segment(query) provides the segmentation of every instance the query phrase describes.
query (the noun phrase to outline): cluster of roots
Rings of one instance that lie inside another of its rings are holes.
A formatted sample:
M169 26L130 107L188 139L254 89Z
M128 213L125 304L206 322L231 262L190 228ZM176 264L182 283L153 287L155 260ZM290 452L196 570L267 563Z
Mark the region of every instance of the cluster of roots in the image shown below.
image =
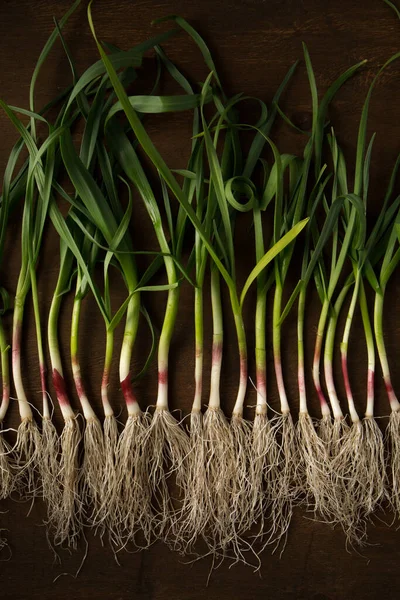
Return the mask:
M16 493L28 500L41 495L47 503L47 523L54 545L75 548L85 525L108 536L114 549L127 547L146 548L156 540L162 540L182 554L195 556L212 555L215 562L226 558L258 566L258 555L267 546L284 546L294 507L301 504L316 519L343 528L348 546L355 547L366 543L367 524L380 508L391 506L400 515L400 413L392 412L386 436L391 458L388 466L384 439L375 419L369 418L347 425L344 419L313 421L308 413L301 413L295 426L289 412L270 419L265 413L255 415L252 423L235 414L229 421L220 408L208 408L205 413L193 412L187 429L167 410L156 409L152 416L148 412L129 417L120 434L115 416L107 417L102 424L96 419L86 421L83 430L76 418L66 420L60 437L50 419L43 419L41 432L33 420L24 420L18 429L16 444L11 448L0 431L0 500ZM6 543L1 535L0 547Z

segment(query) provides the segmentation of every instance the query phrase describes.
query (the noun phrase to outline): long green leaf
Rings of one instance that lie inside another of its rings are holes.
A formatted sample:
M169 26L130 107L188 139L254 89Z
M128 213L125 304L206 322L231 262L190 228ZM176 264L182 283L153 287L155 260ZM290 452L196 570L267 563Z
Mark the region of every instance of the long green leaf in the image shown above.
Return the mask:
M257 278L263 269L289 244L294 240L309 222L309 218L306 218L298 223L287 233L267 251L263 258L258 262L249 275L244 285L240 298L240 305L242 306L246 295L251 285Z

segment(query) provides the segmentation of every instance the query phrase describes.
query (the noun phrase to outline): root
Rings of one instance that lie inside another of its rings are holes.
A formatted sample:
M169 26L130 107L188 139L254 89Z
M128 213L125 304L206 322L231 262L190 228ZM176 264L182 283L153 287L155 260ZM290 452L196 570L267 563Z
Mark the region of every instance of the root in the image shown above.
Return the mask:
M4 438L4 434L0 430L0 500L8 498L15 488L15 475L13 471L13 464L14 458L10 446Z
M277 494L277 470L279 459L279 448L276 438L274 429L266 414L256 414L253 425L251 455L253 482L250 489L251 503L250 513L252 522L254 523L258 522L258 532L255 536L255 542L266 534L266 522L265 517L273 499Z
M231 419L230 426L235 460L232 483L231 508L231 513L232 545L234 554L238 560L243 560L243 538L244 533L248 532L254 523L251 510L252 504L252 489L255 482L255 476L254 465L251 459L252 429L250 423L246 421L240 416L234 414ZM244 549L249 549L249 545L245 543Z
M326 445L316 431L312 419L308 413L300 413L297 425L298 446L301 457L301 471L300 475L304 495L307 506L327 520L331 520L331 497L332 493L330 485L330 463Z
M179 536L184 544L182 549L184 553L190 553L196 540L203 532L206 526L208 517L207 502L207 494L205 460L205 444L203 422L203 416L201 412L196 411L191 413L191 418L189 442L190 446L190 453L188 457L188 473L187 480L184 491L183 504L181 514L181 519L179 525Z
M103 432L100 422L97 418L87 419L84 434L84 456L82 466L80 473L80 500L84 509L89 512L87 516L91 525L103 527L104 531L103 514L100 518L99 512L103 505L105 458L105 448Z
M79 447L81 439L81 435L78 422L76 418L70 418L65 421L64 428L60 438L60 467L58 475L59 485L61 489L61 499L60 504L49 517L49 521L54 531L54 544L59 545L76 548L82 526L82 506L80 501L78 484L79 480L79 468L78 463Z
M331 444L330 451L332 457L336 456L340 453L342 444L345 442L349 433L349 427L344 417L339 418L335 418L333 423Z
M330 456L333 438L333 434L334 424L330 415L324 415L318 422L318 427L317 431L319 436L325 445L327 451Z
M151 506L151 489L149 477L151 454L146 453L149 448L143 449L149 434L150 418L147 413L141 413L135 416L129 416L116 448L115 461L115 481L109 486L107 501L109 512L109 519L110 535L116 545L123 546L130 542L138 545L135 538L138 531L142 531L144 538L143 547L148 547L151 543L153 528L153 516ZM111 435L115 436L115 427L114 432L110 431Z
M351 547L362 546L366 540L366 528L364 504L364 499L369 475L364 452L365 447L363 425L359 422L352 424L342 441L340 450L332 460L332 473L334 478L333 485L336 492L336 498L337 520L341 525L346 536L346 541Z
M36 497L40 494L39 468L41 449L41 435L36 423L33 419L23 419L19 425L17 433L17 439L14 451L16 458L16 477L15 486L23 499L32 499Z
M232 481L234 476L236 460L233 449L232 433L221 408L208 408L204 416L204 434L206 457L205 465L206 471L208 525L205 535L205 539L212 554L225 553L232 538L231 527L231 509Z
M390 450L390 471L391 483L390 498L398 518L400 517L400 411L392 411L390 415L389 422L386 432L386 437Z
M271 506L272 525L269 537L264 546L271 543L278 547L282 540L285 545L288 530L293 512L293 505L301 490L299 466L300 462L300 457L294 424L290 413L286 413L281 416L273 418L271 422L278 445L278 460L275 472L277 481L272 499Z
M53 423L49 418L43 418L39 466L40 475L42 486L42 492L43 498L48 508L48 514L49 516L55 512L61 504L62 492L60 485L58 476L60 467L59 461L60 445L60 440Z
M330 415L325 415L320 421L317 429L319 436L325 445L328 456L332 458L336 456L340 451L342 442L348 434L349 428L344 418L344 417L332 419Z
M117 475L116 458L118 442L118 427L116 419L114 415L106 416L103 424L104 436L104 459L102 479L101 500L101 505L98 512L98 520L101 522L107 522L109 531L113 519L111 511L115 509L117 502Z
M182 501L187 484L189 475L190 449L189 438L169 411L164 409L156 409L149 430L149 434L142 452L151 457L150 470L148 475L153 494L154 506L154 532L157 538L161 539L168 543L172 542L173 547L179 551L184 546L184 541L180 537L179 519L181 515Z
M363 471L365 483L364 498L364 509L367 516L371 515L383 502L389 498L389 494L387 488L386 463L385 458L383 436L374 418L367 417L363 419L363 425L364 451L363 455L364 459Z

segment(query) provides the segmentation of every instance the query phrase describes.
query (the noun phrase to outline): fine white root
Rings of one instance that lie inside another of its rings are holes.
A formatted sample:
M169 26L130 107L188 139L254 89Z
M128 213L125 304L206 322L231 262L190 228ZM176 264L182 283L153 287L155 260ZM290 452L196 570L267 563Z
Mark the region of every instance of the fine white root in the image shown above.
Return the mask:
M182 516L182 503L187 485L189 471L190 453L189 437L169 411L168 409L156 409L149 429L149 433L143 451L151 457L150 468L148 476L152 490L154 515L154 533L156 537L172 545L176 550L180 551L186 542L180 538L180 525L179 521Z
M326 445L317 433L309 413L300 412L297 427L298 445L301 458L301 468L300 479L302 483L302 489L305 500L308 507L324 519L330 521L332 516L331 511L332 493L330 485L331 479L330 471L331 467Z
M39 469L41 450L41 435L35 421L31 418L24 418L21 422L18 428L17 435L17 440L14 448L14 452L16 457L16 478L15 485L22 498L29 500L38 496L40 492Z
M204 417L204 434L206 458L205 462L206 474L208 517L208 526L205 532L204 537L211 553L215 555L220 552L224 554L227 550L232 539L231 528L231 509L232 481L234 476L236 460L233 450L232 434L224 414L220 408L207 408Z
M346 541L352 548L364 544L366 537L366 527L364 505L364 496L369 475L364 454L364 432L362 423L359 421L352 424L342 441L340 450L332 461L332 472L334 476L334 487L337 499L336 506L338 511L337 520L341 525L346 536Z
M114 415L106 415L103 424L104 448L104 458L102 479L101 502L97 517L98 521L106 523L112 537L112 525L113 519L111 511L114 510L117 504L117 475L116 458L118 442L118 426L117 421Z
M390 452L390 475L391 481L390 498L398 519L400 516L400 411L392 411L390 415L389 422L386 432L386 437Z
M99 526L104 532L104 524L99 514L103 504L102 500L103 496L103 480L105 465L105 451L103 431L99 420L95 417L86 420L86 424L84 434L84 453L82 465L80 472L80 499L83 507L88 512L87 516L89 523L96 527Z
M205 459L206 454L205 449L205 445L203 421L203 414L199 411L192 411L190 418L190 434L189 439L190 449L190 453L188 457L188 474L186 483L184 487L183 502L179 527L179 536L183 543L182 551L185 553L190 553L196 540L203 532L206 526L208 517L208 512Z
M39 469L42 486L42 495L48 510L48 515L53 515L60 505L62 496L62 491L59 482L59 472L60 466L59 462L60 444L60 440L54 425L50 418L43 418L42 425L41 447L40 452Z
M338 417L333 420L330 415L324 415L322 419L318 423L317 431L322 441L324 442L328 455L332 458L336 456L340 452L341 446L348 433L349 429L348 425L343 417Z
M323 415L323 417L318 421L317 432L319 436L325 445L328 455L332 454L331 453L331 447L332 447L334 423L332 420L331 415Z
M300 481L300 474L299 470L300 458L295 429L292 418L290 413L286 413L273 418L271 422L277 442L279 450L278 463L276 471L277 483L271 505L271 512L272 524L269 538L265 544L275 544L277 548L281 541L285 544L288 530L292 518L294 502L300 493L301 488Z
M232 546L234 555L237 559L243 559L243 554L242 547L249 550L249 545L244 543L243 535L248 532L254 523L251 510L252 504L252 488L255 482L255 476L254 465L251 459L252 428L249 422L244 420L242 416L234 414L231 420L230 425L235 462L234 469L234 476L232 480L231 509Z
M54 532L54 544L57 545L76 548L82 526L82 505L79 496L79 466L78 461L81 436L79 425L76 418L70 418L65 420L63 431L60 438L60 467L58 477L61 490L61 501L59 505L48 518Z
M277 442L274 429L266 414L256 414L254 420L252 434L251 461L254 481L249 492L251 499L251 505L250 509L251 519L252 523L258 523L257 532L254 536L256 542L264 537L267 532L267 523L265 517L271 505L272 500L277 496L277 472L279 461L279 446Z
M123 546L130 542L138 546L136 538L137 533L141 530L144 540L140 547L147 547L151 544L153 531L153 515L151 505L151 489L149 477L151 454L148 454L149 446L147 441L149 436L150 416L146 413L140 413L134 416L129 416L118 442L115 458L115 483L109 488L107 502L109 513L109 525L112 539L116 545Z
M363 420L363 429L364 451L363 455L364 461L364 466L363 471L365 475L364 504L364 508L366 516L370 515L378 508L390 497L387 488L386 462L385 457L383 437L382 433L373 417L365 417Z
M333 457L338 455L340 453L342 445L343 445L349 434L349 426L346 421L344 417L334 418L333 425L330 452Z
M4 433L0 429L0 500L5 499L11 495L15 488L15 475L13 469L13 465L14 459L10 445L7 442L4 438Z

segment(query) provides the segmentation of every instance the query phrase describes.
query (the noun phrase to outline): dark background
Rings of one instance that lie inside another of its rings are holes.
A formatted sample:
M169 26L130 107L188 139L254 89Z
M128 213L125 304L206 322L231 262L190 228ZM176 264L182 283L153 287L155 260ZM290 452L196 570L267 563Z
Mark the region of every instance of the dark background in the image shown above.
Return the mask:
M259 573L240 564L230 568L227 562L212 574L206 589L211 564L209 558L191 564L158 543L144 552L118 554L119 566L110 549L88 533L89 549L78 578L73 577L83 561L85 545L75 554L60 553L62 564L54 564L41 521L45 514L40 501L29 511L28 505L9 501L3 504L0 526L6 528L12 556L5 550L0 568L1 597L8 600L30 598L68 598L172 600L238 598L248 600L261 598L318 600L396 598L400 591L400 532L378 520L370 529L370 545L359 553L346 551L342 532L306 518L301 510L295 513L284 554L264 552ZM400 24L391 10L381 1L262 0L144 1L137 2L96 0L92 9L99 38L127 49L167 26L151 27L151 19L171 14L184 15L209 43L228 94L243 92L269 102L291 64L302 56L301 41L307 42L320 94L347 68L362 59L368 59L367 65L338 93L329 114L350 166L354 163L358 121L367 89L379 66L400 48ZM60 19L71 3L65 1L0 1L0 95L7 103L28 108L29 82L36 60L53 26L52 15ZM399 64L395 64L382 75L372 99L368 132L378 131L371 169L371 220L378 209L399 147L398 102L400 95ZM193 394L192 291L185 285L171 353L171 408L189 412ZM81 361L84 377L94 405L99 408L100 375L104 356L104 327L94 303L88 297L82 313ZM152 117L147 121L150 133L171 167L185 167L190 135L190 116L182 114L169 117ZM74 14L64 32L80 73L98 57L88 26L84 5ZM70 73L60 44L56 44L38 81L36 103L39 108L69 81ZM40 297L44 324L58 269L58 240L50 226L46 234L39 272ZM290 117L299 124L310 122L310 96L304 64L301 63L280 104ZM198 50L184 33L165 44L169 55L194 81L202 81L208 74ZM23 346L25 382L31 402L40 410L40 398L35 336L31 308L27 307ZM357 316L351 338L350 373L360 415L364 407L366 366L362 329ZM400 373L397 369L399 335L397 294L399 277L396 273L388 291L386 327L388 350L392 364L395 389L400 389ZM297 410L295 370L296 362L295 313L285 323L283 342L284 369L293 415ZM223 405L229 415L236 392L238 365L234 335L230 333L228 315L223 378ZM14 292L19 268L19 214L13 215L1 275L3 283ZM301 152L306 138L280 123L272 133L281 151ZM155 246L146 212L137 204L132 227L138 248ZM4 113L0 114L0 171L3 171L16 134ZM156 366L136 385L142 408L154 404L156 389ZM252 263L251 247L244 246L249 232L245 219L239 230L239 275L243 275ZM67 374L70 299L65 302L61 316L63 352ZM308 356L311 355L319 302L312 300L308 314ZM112 383L114 407L121 407L121 421L125 416L117 379L118 343L116 346ZM150 336L143 325L134 357L134 368L140 367ZM165 294L147 299L157 324L161 325ZM376 397L378 415L389 413L378 369ZM270 363L269 404L279 408ZM12 404L6 424L16 426L19 420L16 404ZM251 353L253 300L250 295L247 316ZM116 303L124 298L123 285L116 278L113 289ZM154 66L150 58L145 64L143 90L150 89L146 82ZM208 389L209 352L205 353L205 403ZM250 384L247 405L255 405L255 395ZM210 344L210 322L206 318L206 344ZM342 390L338 372L338 390ZM6 322L10 332L11 317Z

